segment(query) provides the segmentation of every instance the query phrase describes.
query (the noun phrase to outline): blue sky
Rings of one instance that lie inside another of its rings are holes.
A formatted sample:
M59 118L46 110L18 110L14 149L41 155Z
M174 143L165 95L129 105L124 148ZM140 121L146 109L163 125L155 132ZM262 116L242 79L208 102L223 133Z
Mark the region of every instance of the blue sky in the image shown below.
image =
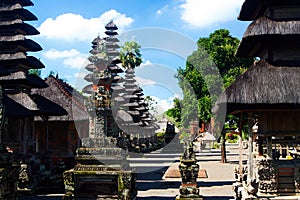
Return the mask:
M207 37L216 30L222 28L228 29L234 37L241 38L249 22L239 22L237 18L243 0L212 0L208 1L200 0L32 0L34 7L25 7L38 17L38 21L28 22L40 31L41 35L28 37L36 41L43 47L43 51L31 54L37 57L45 64L46 68L42 70L42 76L46 77L51 71L58 73L60 77L65 79L72 85L79 89L83 87L88 83L82 81L87 71L84 70L91 47L91 42L97 35L104 36L104 25L112 19L118 25L121 43L127 40L135 40L142 45L143 63L136 71L140 84L144 89L144 94L156 97L162 110L167 109L172 103L173 97L181 95L174 75L178 67L184 67L185 59L196 47L196 41L201 37Z

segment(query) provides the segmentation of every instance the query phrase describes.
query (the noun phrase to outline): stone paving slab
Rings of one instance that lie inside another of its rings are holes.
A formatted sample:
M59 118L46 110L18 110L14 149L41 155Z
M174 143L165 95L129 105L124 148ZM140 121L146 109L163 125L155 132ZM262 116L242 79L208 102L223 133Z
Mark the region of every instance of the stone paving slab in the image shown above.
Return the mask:
M163 177L163 179L170 178L181 178L181 176L180 171L178 167L179 167L179 163L175 163L171 164L165 173ZM207 173L205 169L200 169L198 173L198 178L207 178Z

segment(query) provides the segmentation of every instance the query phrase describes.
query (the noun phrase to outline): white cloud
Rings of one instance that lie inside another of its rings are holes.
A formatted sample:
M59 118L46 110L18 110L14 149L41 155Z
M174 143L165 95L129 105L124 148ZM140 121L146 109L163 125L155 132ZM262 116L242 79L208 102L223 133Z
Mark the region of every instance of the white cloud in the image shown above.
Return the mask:
M155 96L151 96L152 99L156 102L158 103L154 105L154 108L157 112L157 114L161 114L168 110L169 109L173 107L173 99L169 98L170 99L159 99L159 98Z
M48 51L47 51L44 53L43 54L46 58L52 60L59 59L63 59L62 63L66 66L64 67L69 67L75 69L79 69L84 67L89 63L88 59L87 61L88 55L80 53L79 51L75 49L59 51L59 50L52 49Z
M75 77L78 78L84 78L87 74L86 73L78 72L79 73L75 73Z
M143 62L142 62L140 66L138 67L145 67L153 64L148 60L147 60Z
M169 5L167 5L162 8L156 11L156 14L159 15L160 15L168 11Z
M65 58L72 57L80 55L80 52L75 49L60 51L53 49L50 50L45 52L44 55L46 58L50 59Z
M40 36L45 37L49 39L59 39L67 41L90 41L99 33L104 35L105 28L104 27L110 20L114 20L114 23L119 27L119 34L125 28L129 26L133 23L134 19L118 12L112 9L104 13L100 16L96 18L87 19L82 16L78 14L68 13L57 16L55 19L51 18L46 19L41 25L38 29L41 33Z
M153 85L157 84L157 82L153 80L145 78L139 77L141 76L137 76L135 77L137 82L140 86L141 87L145 86L146 85ZM144 60L140 66L139 65L139 70L140 70L144 67L152 66L153 64L148 60L145 61Z
M146 85L155 85L156 83L156 82L150 79L140 78L142 77L136 76L135 78L140 87L142 87Z
M185 22L194 27L204 27L218 23L225 22L236 19L241 6L244 0L211 0L207 1L203 0L185 0L185 2L180 5L181 13L181 19Z
M82 55L77 55L79 56L71 57L70 57L64 60L63 63L65 65L75 69L79 69L84 67L85 65L86 67L87 61L87 57Z

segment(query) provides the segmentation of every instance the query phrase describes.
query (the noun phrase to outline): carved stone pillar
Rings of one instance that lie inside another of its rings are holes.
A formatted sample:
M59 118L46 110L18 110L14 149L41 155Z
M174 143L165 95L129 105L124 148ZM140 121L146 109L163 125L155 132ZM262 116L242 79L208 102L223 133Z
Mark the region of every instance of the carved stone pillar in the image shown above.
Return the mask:
M248 161L248 168L247 181L245 187L245 196L243 196L243 199L257 199L258 185L258 183L255 176L254 175L254 169L255 165L253 159L253 138L252 127L254 126L255 122L255 120L252 113L248 113L248 135L249 133L248 146L249 151L248 154L249 154Z

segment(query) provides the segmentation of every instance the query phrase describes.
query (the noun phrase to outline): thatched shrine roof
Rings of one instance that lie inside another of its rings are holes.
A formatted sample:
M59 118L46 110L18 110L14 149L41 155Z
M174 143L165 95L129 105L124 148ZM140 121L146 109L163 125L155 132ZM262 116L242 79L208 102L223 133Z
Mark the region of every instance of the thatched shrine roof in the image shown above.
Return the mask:
M5 106L5 110L4 108L5 114L6 116L13 117L21 118L26 117L33 117L34 115L34 113L33 112L22 105L18 103L12 99L8 97L5 95L3 95L3 103Z
M1 0L3 4L4 3L9 5L18 4L19 4L23 6L31 6L35 5L30 1L32 0Z
M0 48L1 46L0 52L5 52L9 53L23 51L32 51L30 52L41 51L42 49L42 47L37 43L32 40L28 39L23 39L25 40L13 41L0 41Z
M45 68L44 64L38 59L32 56L23 57L22 55L26 55L22 52L19 53L10 55L11 54L0 54L0 65L2 65L9 69L11 71L17 71L17 69L38 69Z
M51 121L64 121L83 120L87 120L89 115L88 114L85 108L84 103L84 97L71 86L65 82L58 78L53 76L49 76L46 80L46 82L49 86L49 87L42 89L33 89L33 94L38 94L42 96L59 105L66 110L68 114L67 115L59 116L50 116L49 119Z
M3 102L5 106L5 114L10 117L14 117L21 118L25 117L42 116L56 116L65 115L67 114L66 110L57 104L42 96L34 94L35 95L30 95L24 92L20 92L18 93L14 93L4 94L3 97Z
M236 56L245 57L252 57L259 56L259 53L263 50L262 46L266 47L279 46L285 46L288 44L295 44L295 42L300 43L300 21L277 21L270 19L266 17L260 17L249 25L236 52Z
M110 30L118 30L118 28L114 22L112 21L110 21L105 27L105 29Z
M22 71L18 71L5 76L1 76L0 79L0 84L5 88L14 88L22 86L24 88L44 88L48 86L40 77L26 73Z
M20 34L19 35L7 36L2 36L0 37L0 41L15 41L24 40L25 38L25 36Z
M264 61L256 61L248 70L234 81L217 100L216 104L220 107L227 106L227 113L237 112L238 111L249 110L292 109L300 109L300 67L274 66ZM216 112L218 108L214 108Z
M100 36L96 37L92 42L93 45L98 45L100 43L104 42L104 40L100 38Z
M39 113L43 115L50 116L58 116L67 115L68 113L65 109L58 104L50 100L45 97L38 94L34 94L32 95L31 96L32 100L36 103L38 108L39 108Z
M112 74L113 73L123 73L124 72L121 68L116 65L110 65L109 68Z
M20 19L24 21L32 21L37 20L37 17L29 11L25 9L17 9L15 10L5 10L0 12L0 16L2 20L9 20Z
M92 72L98 68L93 64L89 64L84 68L87 70L91 72Z
M26 23L16 23L14 24L8 25L4 25L0 26L0 36L14 35L18 34L29 35L36 35L40 34L39 31L32 26Z
M280 21L273 20L266 17L260 17L251 23L247 29L243 37L246 37L260 35L294 35L294 34L298 35L300 31L300 23L298 20Z
M90 94L94 91L93 86L93 84L88 84L90 85L86 85L82 90L82 92L89 94Z
M271 5L297 5L295 4L299 5L299 0L283 0L285 1L279 0L245 0L241 8L240 15L239 13L238 19L242 21L251 21L259 17L263 16L268 6L269 7Z
M107 37L104 39L108 42L119 42L119 39L115 37Z
M20 93L14 94L6 94L7 97L13 100L23 106L29 110L33 111L37 111L39 110L37 105L30 97L27 93L21 92Z
M7 68L6 68L2 65L0 63L0 76L5 76L10 74L10 73Z

